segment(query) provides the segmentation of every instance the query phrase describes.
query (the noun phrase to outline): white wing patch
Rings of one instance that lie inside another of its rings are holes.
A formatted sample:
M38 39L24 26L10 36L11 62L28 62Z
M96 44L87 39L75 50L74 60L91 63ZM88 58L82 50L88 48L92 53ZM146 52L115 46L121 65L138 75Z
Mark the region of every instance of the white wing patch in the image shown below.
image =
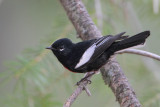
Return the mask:
M76 69L87 63L90 59L94 53L95 49L99 47L109 40L109 36L105 37L103 37L99 39L98 38L96 42L95 40L95 43L87 49L83 55L82 56L78 63L75 67L75 69Z
M75 69L78 68L89 61L93 54L95 50L96 46L96 44L93 45L87 49L83 55L82 56L80 60L76 66L75 65Z

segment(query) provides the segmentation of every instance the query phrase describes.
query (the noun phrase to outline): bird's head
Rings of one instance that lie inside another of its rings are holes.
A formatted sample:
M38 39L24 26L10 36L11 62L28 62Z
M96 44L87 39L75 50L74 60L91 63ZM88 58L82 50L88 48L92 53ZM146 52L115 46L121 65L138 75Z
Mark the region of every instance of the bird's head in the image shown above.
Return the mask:
M71 49L73 45L73 43L71 42L72 41L66 38L62 38L64 39L60 39L56 41L50 46L45 49L49 49L53 51L52 52L58 57L59 55L63 56L67 56L69 53L70 51L71 53Z

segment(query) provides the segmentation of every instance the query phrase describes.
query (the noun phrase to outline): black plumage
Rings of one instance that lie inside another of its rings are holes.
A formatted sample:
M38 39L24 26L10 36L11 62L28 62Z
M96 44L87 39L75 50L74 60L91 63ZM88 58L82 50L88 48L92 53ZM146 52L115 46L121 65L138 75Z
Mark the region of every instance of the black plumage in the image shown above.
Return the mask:
M82 73L93 71L97 71L100 67L107 63L107 62L110 57L110 56L114 54L114 52L131 47L142 44L144 44L144 43L146 39L150 34L150 32L149 31L145 31L131 37L123 36L124 32L116 35L114 36L110 35L101 37L102 38L94 39L77 43L73 43L68 39L66 38L60 39L56 41L49 47L46 49L51 49L54 54L57 58L62 64L63 66L73 72Z

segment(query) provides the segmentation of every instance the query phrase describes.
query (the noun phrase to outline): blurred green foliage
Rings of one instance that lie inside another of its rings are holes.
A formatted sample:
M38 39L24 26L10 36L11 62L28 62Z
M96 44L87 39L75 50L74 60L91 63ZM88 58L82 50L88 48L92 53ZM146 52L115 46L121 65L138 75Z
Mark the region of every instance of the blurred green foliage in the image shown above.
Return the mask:
M74 28L68 19L63 9L58 0L49 0L45 1L39 0L34 0L32 1L37 2L37 6L44 4L49 11L52 11L54 18L51 23L53 23L52 27L53 31L48 35L44 35L44 38L36 48L31 48L24 50L21 56L18 57L16 61L13 61L7 64L8 70L0 73L0 103L1 107L61 107L65 101L71 94L76 87L74 85L84 74L75 74L71 73L63 68L63 67L57 60L50 51L43 49L54 41L60 38L65 37L69 38L76 42L81 40L76 38L76 32ZM147 41L144 49L155 53L160 54L159 48L160 30L159 32L160 24L160 14L154 14L152 7L152 2L154 1L148 0L99 0L101 6L102 14L103 12L102 19L103 25L98 25L99 17L96 15L95 4L94 0L83 0L88 11L93 20L97 26L103 26L101 30L103 35L114 34L125 31L129 34L132 35L144 30L151 30L151 35ZM138 98L143 106L148 107L160 107L160 81L159 62L146 58L140 56L134 55L122 54L124 55L118 55L117 58L125 73L128 78L129 82L135 91ZM97 75L92 78L92 83L89 87L93 96L88 97L84 91L74 103L72 107L98 107L119 107L119 105L116 101L115 97L109 87L105 85L100 75ZM37 11L41 11L39 14L45 15L42 10L35 10ZM51 8L47 7L50 3L54 4Z

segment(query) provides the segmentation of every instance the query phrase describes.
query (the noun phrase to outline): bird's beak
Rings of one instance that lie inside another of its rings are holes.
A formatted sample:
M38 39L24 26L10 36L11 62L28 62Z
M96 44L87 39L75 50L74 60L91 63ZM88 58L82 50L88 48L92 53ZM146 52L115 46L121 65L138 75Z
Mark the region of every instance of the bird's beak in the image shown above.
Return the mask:
M52 49L52 47L50 46L48 47L45 48L47 49Z
M51 50L57 50L51 46L48 47L45 48Z

